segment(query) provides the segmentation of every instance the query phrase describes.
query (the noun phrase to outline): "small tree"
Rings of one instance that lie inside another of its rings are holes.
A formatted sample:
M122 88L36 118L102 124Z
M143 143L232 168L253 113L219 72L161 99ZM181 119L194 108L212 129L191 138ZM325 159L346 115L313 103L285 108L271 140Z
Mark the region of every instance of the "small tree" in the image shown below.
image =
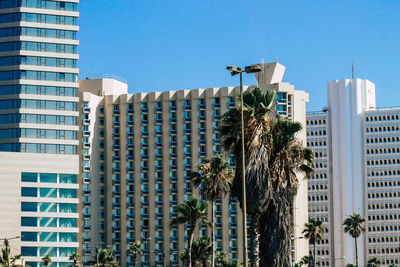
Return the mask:
M369 259L367 263L367 267L379 267L381 263L381 261L375 257L374 257L370 259Z
M49 255L45 255L42 259L44 266L48 266L51 261L52 263L52 260L50 256Z
M199 220L205 223L211 227L210 223L207 219L207 210L208 206L207 202L203 201L193 197L190 197L189 200L179 204L177 207L178 216L171 221L171 225L183 224L188 223L190 227L188 231L188 236L189 238L188 243L188 247L187 251L188 255L192 255L192 246L193 242L194 232L198 224ZM188 257L188 267L192 267L192 261L191 257Z
M353 214L346 218L343 224L345 226L344 231L345 233L349 233L354 239L355 246L356 260L356 266L358 266L358 257L357 242L357 238L362 234L360 233L365 232L365 218L362 217L358 214Z
M238 267L240 266L239 262L235 259L231 261L230 262L228 258L227 260L227 256L225 252L220 252L219 254L218 252L216 259L217 267Z
M212 256L212 245L210 244L210 240L209 238L205 239L201 237L200 237L195 241L193 243L192 248L192 252L191 257L193 266L198 266L207 267L209 262L210 256ZM179 256L181 260L185 263L187 263L189 257L187 251L182 251Z
M22 257L20 256L22 255L17 255L11 256L11 254L9 245L9 241L6 237L3 242L6 248L2 249L2 254L0 260L0 264L4 266L5 267L9 267L14 266L15 262Z
M99 267L105 267L111 265L115 265L116 261L112 251L111 250L103 249L99 249L97 250L96 259L96 266Z
M140 241L136 241L136 242L130 244L129 247L128 252L133 258L133 266L136 266L137 256L138 255L142 255L143 253L141 249L141 243Z
M312 267L313 266L314 258L312 254L308 255L307 255L303 257L302 257L300 262L301 266L305 265L309 267Z
M305 238L309 240L309 243L313 245L313 256L315 262L316 260L316 243L322 240L323 238L324 232L324 228L322 225L322 221L318 219L313 218L309 218L309 219L308 223L305 223L305 228L302 233L303 233ZM314 265L316 264L314 261Z
M73 262L74 267L79 265L77 264L80 259L80 257L79 252L78 254L75 250L75 252L73 252L69 258L69 260L72 260Z

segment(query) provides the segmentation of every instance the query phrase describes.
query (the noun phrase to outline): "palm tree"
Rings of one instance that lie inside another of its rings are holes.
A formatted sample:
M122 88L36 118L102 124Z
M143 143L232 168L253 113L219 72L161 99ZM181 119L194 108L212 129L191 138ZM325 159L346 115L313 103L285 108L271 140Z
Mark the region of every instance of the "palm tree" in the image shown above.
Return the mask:
M218 198L225 197L230 191L231 186L233 178L233 170L229 167L229 163L223 159L219 153L215 155L210 157L202 160L202 163L198 165L199 172L193 172L191 176L194 186L197 187L202 186L201 192L207 200L211 202L211 225L212 223L211 234L212 255L211 266L214 267L215 265L215 254L214 245L215 241L214 230L214 212L215 202Z
M245 91L243 98L245 155L246 171L245 184L248 192L251 192L251 197L246 198L246 206L250 222L249 230L250 234L250 242L251 266L258 267L260 260L259 252L260 244L260 234L262 243L261 266L290 266L289 258L290 244L290 235L293 225L293 201L297 192L298 182L296 172L305 171L307 175L311 175L312 151L303 147L303 145L294 135L302 129L301 124L292 122L275 115L272 110L275 99L275 91L264 93L259 87L253 90ZM241 106L226 111L222 119L220 131L225 149L233 152L236 163L242 162L241 145ZM232 194L236 197L243 208L242 189L242 164L236 164L236 170L232 188Z
M115 258L112 251L107 249L99 249L97 250L96 259L96 266L98 267L102 267L113 266L115 263Z
M140 241L136 241L136 242L130 244L129 247L128 252L133 258L133 266L136 266L137 256L138 255L142 255L143 253L141 249L141 243Z
M205 223L211 227L210 224L206 218L208 205L207 202L198 199L191 196L188 201L179 204L177 207L178 216L171 221L170 225L183 224L188 223L190 227L188 231L189 240L188 241L188 247L187 251L188 255L191 255L194 232L198 224L199 220ZM192 267L192 261L191 257L188 257L188 267Z
M48 267L46 266L48 266L51 261L52 263L52 260L50 256L49 255L45 255L42 259L44 266Z
M309 267L313 266L314 258L312 254L308 255L302 257L300 262L300 266L301 266L305 265Z
M379 267L381 263L381 261L375 257L374 257L370 259L369 259L367 263L367 267Z
M345 233L349 233L354 239L355 246L356 260L356 266L358 266L358 257L357 242L357 238L362 234L360 233L365 232L365 218L362 217L358 214L353 214L346 218L343 224L345 226L344 231Z
M353 264L349 263L345 266L348 267L357 267Z
M227 256L225 252L224 251L219 253L218 252L216 259L217 265L215 266L220 267L237 267L241 266L237 260L235 259L231 261L230 262L228 258L227 260Z
M313 245L313 255L315 261L316 259L316 243L322 240L323 238L324 232L324 228L322 225L322 221L318 219L313 218L309 218L309 222L305 224L305 228L302 233L303 233L305 238L309 240L309 243ZM314 261L314 265L316 264Z
M198 266L207 267L208 265L209 259L212 255L212 246L209 238L205 239L201 237L200 237L195 241L193 242L191 255L192 261L192 265L194 266ZM188 262L188 255L187 251L184 251L180 253L180 257L183 262Z
M9 239L5 238L3 243L4 243L5 248L3 249L2 250L2 254L0 258L0 263L1 265L6 267L10 267L14 266L15 262L22 257L20 256L22 255L17 255L11 256L11 253L9 245Z
M390 264L389 267L398 267L394 264Z
M79 252L78 254L75 250L75 252L73 252L69 258L69 260L72 260L73 262L73 266L75 266L73 267L78 266L77 263L79 261L80 257Z

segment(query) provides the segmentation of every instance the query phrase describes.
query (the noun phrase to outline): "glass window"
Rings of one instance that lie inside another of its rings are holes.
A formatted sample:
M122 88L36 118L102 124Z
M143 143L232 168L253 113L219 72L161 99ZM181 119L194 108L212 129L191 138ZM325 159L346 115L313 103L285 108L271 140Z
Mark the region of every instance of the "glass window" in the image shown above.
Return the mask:
M55 232L44 232L40 233L40 242L57 242L57 233Z
M63 257L68 257L72 255L72 253L76 251L76 249L74 248L59 248L59 253L60 255L58 256Z
M21 181L24 182L37 182L37 173L22 173L21 176Z
M41 247L40 250L40 256L43 257L47 255L49 255L51 257L57 257L57 248L55 247Z
M76 175L70 174L61 174L59 175L60 179L60 183L73 184L77 183L76 182Z
M44 218L39 218L39 223L40 227L57 227L57 218L53 217L42 217Z
M35 232L21 232L21 241L34 242L38 241L37 240L37 233Z
M59 212L62 213L76 213L76 204L70 204L64 203L60 203L59 206Z
M57 204L55 203L40 203L40 212L49 212L53 213L57 212Z
M40 174L40 182L47 183L57 183L57 175L55 174L49 174L44 173Z
M62 198L76 198L76 190L74 189L59 189L59 197Z
M37 255L37 247L21 247L21 256L30 257L36 257Z
M70 218L60 218L59 221L59 227L71 228L75 228L76 226L76 219Z
M57 198L57 190L54 188L40 188L40 197L51 198Z
M74 233L59 233L59 241L62 242L76 242L76 234Z
M21 211L24 212L37 212L37 203L35 202L22 202L21 205Z
M21 217L21 226L28 227L36 227L37 225L37 218L35 217Z
M26 187L22 187L21 190L21 196L24 197L37 197L37 188Z

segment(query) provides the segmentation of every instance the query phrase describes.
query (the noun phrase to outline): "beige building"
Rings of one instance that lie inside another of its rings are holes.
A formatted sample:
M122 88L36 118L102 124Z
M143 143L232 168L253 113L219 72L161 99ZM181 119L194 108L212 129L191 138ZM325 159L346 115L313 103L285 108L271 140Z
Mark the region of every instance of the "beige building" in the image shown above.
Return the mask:
M176 214L176 205L197 192L192 191L190 183L190 170L195 170L201 158L217 153L224 153L233 165L233 158L222 151L218 127L220 118L229 108L234 106L234 98L239 92L239 87L229 87L131 94L127 94L127 84L123 81L107 79L87 79L79 82L79 91L82 107L82 146L78 150L82 154L83 194L83 242L84 262L89 261L95 247L100 246L113 249L122 265L125 266L133 260L127 255L128 244L140 239L144 245L144 254L140 260L143 266L166 263L175 266L179 262L178 253L184 250L185 226L170 226L170 221ZM305 109L308 96L305 92L295 90L292 84L280 82L285 68L278 63L263 64L264 72L257 77L263 90L275 90L277 94L276 112L305 124ZM242 250L241 211L235 200L228 198L217 201L215 214L216 218L216 249L228 252L231 258L242 260ZM303 226L307 219L307 182L300 178L300 186L295 205L295 237L300 236ZM300 258L308 253L307 241L295 238L295 257ZM208 231L203 225L198 231L204 236ZM305 141L305 129L299 137Z
M81 223L79 214L80 206L79 195L81 194L78 179L78 165L79 161L77 155L57 155L26 153L0 152L0 200L2 209L0 219L0 238L9 238L12 255L21 254L26 264L32 267L39 266L42 258L46 255L51 255L53 266L66 267L70 265L69 257L73 251L79 250L81 237L79 227Z

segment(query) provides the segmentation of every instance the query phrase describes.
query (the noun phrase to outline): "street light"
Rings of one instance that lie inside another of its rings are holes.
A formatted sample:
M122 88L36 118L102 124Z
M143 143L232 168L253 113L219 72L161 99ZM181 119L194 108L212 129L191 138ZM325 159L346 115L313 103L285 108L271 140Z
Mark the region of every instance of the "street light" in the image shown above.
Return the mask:
M230 71L231 71L231 75L234 76L238 74L240 75L240 87L241 109L241 134L242 162L242 203L243 209L242 207L243 215L243 235L244 251L243 249L244 266L247 266L247 218L246 213L247 215L246 208L246 185L245 180L246 176L245 167L245 156L244 133L244 126L243 103L243 93L242 74L243 72L248 73L254 73L262 71L260 65L256 64L252 64L251 66L246 66L244 70L238 67L229 65L225 68Z
M295 253L294 246L294 240L298 239L302 239L304 238L303 236L295 237L292 233L290 238L291 242L291 257L292 267L294 267L294 251Z
M3 240L5 246L5 250L8 251L9 247L9 241L14 239L18 239L22 237L20 236L14 236L16 237L6 238L0 239ZM7 262L8 262L8 266L12 266L10 264L10 253L8 253Z

